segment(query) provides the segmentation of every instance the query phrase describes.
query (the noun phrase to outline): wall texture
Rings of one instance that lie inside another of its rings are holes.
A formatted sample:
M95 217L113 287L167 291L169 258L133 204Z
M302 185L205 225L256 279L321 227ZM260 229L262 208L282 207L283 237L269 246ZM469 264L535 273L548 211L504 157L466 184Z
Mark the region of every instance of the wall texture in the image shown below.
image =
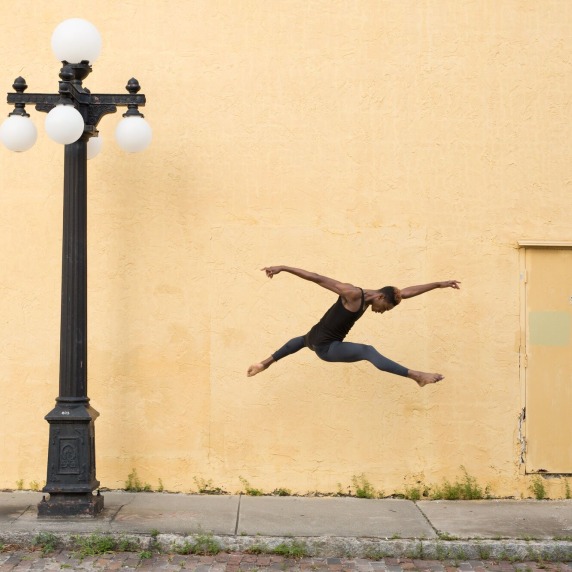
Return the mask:
M82 0L45 3L1 0L0 37L2 56L0 84L7 93L18 74L27 80L30 92L56 92L60 65L49 49L52 30L63 19L80 16L96 24L103 38L103 52L84 84L94 92L122 92L129 77L136 76L149 102L143 111L154 130L153 144L138 156L121 152L112 135L120 114L102 119L103 152L89 163L89 397L101 415L96 422L97 475L103 487L120 488L134 468L142 481L172 491L191 491L204 482L234 493L242 488L241 478L266 492L282 486L298 493L344 491L359 474L388 495L420 481L427 484L458 477L462 466L497 495L527 495L530 482L519 462L519 415L524 402L520 370L519 239L570 240L572 168L572 4L567 0L136 0ZM44 485L49 424L42 417L52 408L58 385L63 149L45 136L42 113L30 110L40 134L33 149L20 155L0 150L0 487ZM382 317L367 313L348 338L374 344L381 352L413 369L443 372L446 381L421 390L411 381L378 373L370 364L327 364L305 350L253 378L244 376L248 365L266 357L290 337L305 333L333 301L333 294L286 274L268 281L259 268L276 263L297 266L370 288L455 278L462 281L462 291L436 291L414 299ZM563 494L555 480L550 494Z

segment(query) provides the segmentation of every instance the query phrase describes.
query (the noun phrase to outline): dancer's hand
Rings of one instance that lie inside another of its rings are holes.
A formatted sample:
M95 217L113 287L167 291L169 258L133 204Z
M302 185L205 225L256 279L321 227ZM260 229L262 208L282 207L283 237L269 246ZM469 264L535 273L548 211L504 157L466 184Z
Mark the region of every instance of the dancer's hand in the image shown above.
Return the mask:
M460 282L456 280L447 280L449 281L444 281L439 283L439 288L448 288L448 287L456 289L460 289Z
M278 266L274 266L270 267L266 267L260 270L265 271L267 277L271 278L276 274L280 273L282 271L282 267Z
M412 286L401 290L401 295L402 299L411 298L439 288L447 288L460 289L460 282L456 280L450 280L446 281L435 282L431 283L422 285Z

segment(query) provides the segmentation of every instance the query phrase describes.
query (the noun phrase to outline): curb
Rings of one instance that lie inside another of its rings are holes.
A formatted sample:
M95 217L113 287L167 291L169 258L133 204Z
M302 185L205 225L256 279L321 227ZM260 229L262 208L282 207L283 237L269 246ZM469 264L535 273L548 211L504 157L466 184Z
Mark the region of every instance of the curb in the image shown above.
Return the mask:
M479 539L451 540L355 538L349 537L289 537L212 535L207 533L187 535L178 534L90 533L66 534L61 533L51 535L51 539L61 547L72 549L77 546L78 540L92 538L96 535L102 538L113 538L119 545L116 551L134 552L148 550L184 554L215 554L219 552L279 555L294 557L362 558L379 561L384 558L405 558L419 560L452 560L461 561L478 560L572 562L572 541L550 540ZM5 533L0 536L1 544L27 547L42 545L37 541L38 533L22 532ZM121 549L121 542L125 548Z

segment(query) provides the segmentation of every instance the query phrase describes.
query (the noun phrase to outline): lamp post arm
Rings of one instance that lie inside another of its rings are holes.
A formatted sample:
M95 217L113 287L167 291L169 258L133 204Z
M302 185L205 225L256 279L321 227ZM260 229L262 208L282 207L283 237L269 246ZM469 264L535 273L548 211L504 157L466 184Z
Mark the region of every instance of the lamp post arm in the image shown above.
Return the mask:
M97 105L112 104L118 106L125 106L132 105L145 106L146 98L143 94L130 95L122 94L91 94L90 103L92 105Z
M117 106L135 108L145 106L146 98L144 94L92 94L88 92L81 93L74 85L69 84L70 89L68 93L77 104L80 111L85 110L86 115L84 119L86 125L96 127L103 116L117 112ZM7 93L7 103L14 105L18 105L23 109L24 104L34 104L37 111L48 113L61 101L62 94L26 93Z
M59 102L61 96L58 94L26 93L7 93L7 103L15 105L20 104L50 105L53 107Z
M117 106L135 107L144 106L146 101L145 95L105 94L91 94L86 121L86 125L92 125L96 127L103 116L109 114L117 112Z

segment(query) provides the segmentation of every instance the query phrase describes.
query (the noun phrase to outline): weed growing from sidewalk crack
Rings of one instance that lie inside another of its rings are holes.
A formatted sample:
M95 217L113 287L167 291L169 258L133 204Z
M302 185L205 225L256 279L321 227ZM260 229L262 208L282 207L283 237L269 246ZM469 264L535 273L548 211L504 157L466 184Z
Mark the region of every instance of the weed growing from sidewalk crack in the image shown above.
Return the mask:
M39 532L34 538L32 542L32 546L40 548L43 554L47 554L54 551L57 547L59 543L58 539L53 533L45 532Z
M492 551L491 551L490 547L481 545L478 545L477 548L480 560L489 560L491 556Z
M90 556L101 555L111 553L115 551L124 552L136 552L140 549L140 545L138 541L122 536L116 537L109 533L94 533L88 536L84 536L76 535L71 537L72 541L72 550L78 557L83 558Z
M444 560L450 557L449 549L444 546L441 542L437 542L435 547L436 551L437 559L440 560Z
M289 558L301 558L309 556L309 551L306 543L301 541L294 540L289 543L285 542L277 545L272 551L272 553Z
M181 544L173 544L173 551L181 555L187 555L191 554L202 555L215 555L221 552L222 548L218 541L214 539L212 534L199 534L194 536L192 541L186 541Z
M458 537L457 537L446 532L439 532L438 535L439 539L442 540L447 541L451 541L458 540Z
M82 536L76 535L72 537L74 549L74 552L80 557L95 556L113 552L117 548L117 544L114 538L109 534L94 533L88 536Z
M197 490L199 494L218 495L223 495L228 493L220 487L214 487L212 479L207 480L197 477L193 477Z
M125 483L125 490L131 492L148 492L152 491L151 485L147 483L142 483L138 476L135 467L128 476L127 480Z
M126 538L121 537L116 543L116 550L123 552L135 552L140 549L139 543L133 540Z
M498 559L501 561L511 561L511 558L513 558L505 548L503 548L500 552L498 556ZM516 561L513 559L512 562Z
M482 499L488 496L488 486L483 490L481 486L476 482L476 478L469 475L465 467L461 466L464 476L462 480L458 480L452 483L445 478L441 486L436 486L430 495L431 499L436 500L473 500Z
M249 483L245 478L241 477L238 478L241 482L245 490L245 494L251 496L263 496L264 494L262 490L251 487Z
M536 475L536 476L532 478L532 481L529 487L529 489L537 500L542 500L546 498L546 491L543 480L540 476Z
M221 546L217 540L213 538L212 534L202 534L196 536L195 543L195 554L206 555L211 555L218 554L222 550Z
M148 547L148 551L150 552L154 552L152 551L159 553L161 552L161 547L158 541L159 531L156 529L152 529L150 532L150 536L151 538Z
M424 556L423 542L417 542L415 546L406 550L405 555L406 558L421 560L423 560Z
M255 555L268 554L272 551L271 550L266 544L253 544L245 549L244 552L250 554Z
M182 542L184 543L179 543L173 544L172 549L176 554L183 555L188 555L193 553L193 546L194 546L191 542L187 541Z
M526 559L532 561L538 561L540 558L540 553L536 550L530 547L527 547L526 552Z
M273 547L271 547L264 543L256 543L245 549L244 552L252 555L271 554L279 555L288 558L302 558L310 555L308 546L304 541L293 540L290 542L283 542Z
M376 491L370 482L369 482L364 473L360 475L354 475L352 478L352 483L355 489L356 493L356 497L361 498L373 499L374 498L380 498L382 495L382 493Z
M421 499L422 494L421 489L420 487L406 487L404 497L409 500L413 501L417 501Z
M456 557L460 559L461 561L465 561L468 560L468 556L466 552L463 548L459 548L456 553Z

